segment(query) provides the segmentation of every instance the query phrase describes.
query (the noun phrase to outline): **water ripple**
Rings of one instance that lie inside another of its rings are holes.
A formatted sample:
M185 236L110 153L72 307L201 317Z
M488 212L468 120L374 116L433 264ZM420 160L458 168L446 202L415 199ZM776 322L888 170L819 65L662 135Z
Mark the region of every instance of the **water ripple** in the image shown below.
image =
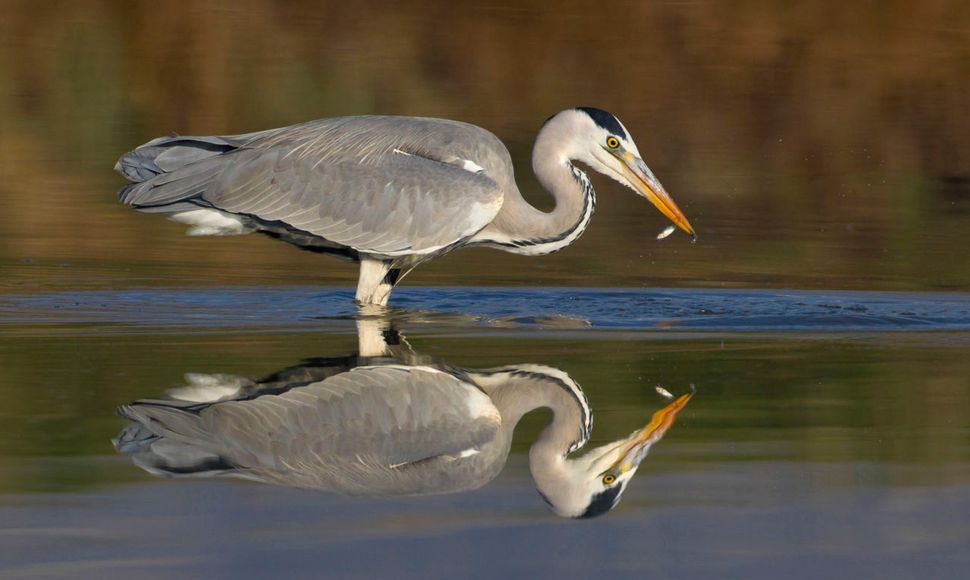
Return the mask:
M640 289L539 289L410 287L395 291L393 314L413 322L507 327L528 326L563 328L593 327L610 329L720 331L966 330L970 328L970 293L951 293L770 290ZM7 325L58 325L95 324L132 328L234 328L319 327L323 321L350 321L358 314L349 289L298 287L254 287L246 288L157 289L12 295L0 297L0 323Z

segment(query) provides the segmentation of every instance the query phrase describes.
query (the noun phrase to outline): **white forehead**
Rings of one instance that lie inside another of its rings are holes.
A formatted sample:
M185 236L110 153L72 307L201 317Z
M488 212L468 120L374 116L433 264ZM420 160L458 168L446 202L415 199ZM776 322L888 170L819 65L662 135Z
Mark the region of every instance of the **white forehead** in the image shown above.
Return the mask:
M595 140L604 142L610 136L617 137L625 149L638 154L637 148L630 133L622 122L615 116L603 110L591 108L582 107L563 112L563 114L569 113L576 127L582 126L586 133L591 135Z
M537 139L537 146L541 140L549 147L553 147L561 157L583 161L594 167L610 162L601 155L608 149L607 140L612 135L620 140L622 149L638 157L640 155L637 147L625 126L614 116L602 110L590 108L575 108L562 111L549 119L542 128ZM608 173L612 177L617 177Z

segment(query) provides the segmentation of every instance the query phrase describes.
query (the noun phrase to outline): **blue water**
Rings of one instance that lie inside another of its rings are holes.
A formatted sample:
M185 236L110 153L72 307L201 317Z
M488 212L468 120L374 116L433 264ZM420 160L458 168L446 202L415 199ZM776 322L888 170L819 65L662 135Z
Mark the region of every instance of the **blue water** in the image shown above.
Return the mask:
M393 293L391 314L409 322L469 326L588 328L639 330L764 331L970 330L970 293L954 293L770 290L639 289L541 289L404 287ZM346 327L359 312L352 302L352 289L301 287L269 287L99 291L7 296L0 298L0 325L63 325L106 324L117 329L179 329L278 328L315 330Z

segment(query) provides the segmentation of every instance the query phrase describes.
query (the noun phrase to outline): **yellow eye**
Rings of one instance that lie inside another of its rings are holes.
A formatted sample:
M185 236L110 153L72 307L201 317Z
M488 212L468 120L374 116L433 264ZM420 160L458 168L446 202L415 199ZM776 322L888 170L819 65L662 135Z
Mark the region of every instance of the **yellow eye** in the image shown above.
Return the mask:
M603 476L602 480L603 484L608 485L609 485L615 482L616 478L613 474L607 474Z
M611 149L615 149L618 148L620 143L616 137L611 136L607 138L606 142L607 146Z

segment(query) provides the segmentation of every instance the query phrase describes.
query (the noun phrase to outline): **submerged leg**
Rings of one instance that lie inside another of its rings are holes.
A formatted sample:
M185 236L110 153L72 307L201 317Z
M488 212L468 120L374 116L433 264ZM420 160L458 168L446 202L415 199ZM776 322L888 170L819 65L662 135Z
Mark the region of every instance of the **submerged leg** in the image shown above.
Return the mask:
M397 278L392 272L391 262L362 257L360 263L360 271L355 300L359 305L373 305L386 306L392 289Z

